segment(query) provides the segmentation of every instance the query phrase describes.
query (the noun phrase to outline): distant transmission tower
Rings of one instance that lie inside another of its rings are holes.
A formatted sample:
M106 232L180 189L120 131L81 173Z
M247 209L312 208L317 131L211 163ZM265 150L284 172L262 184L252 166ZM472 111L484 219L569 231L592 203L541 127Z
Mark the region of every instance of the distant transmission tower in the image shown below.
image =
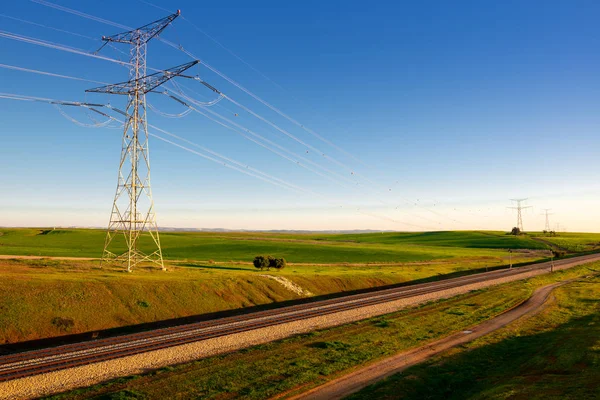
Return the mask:
M548 212L552 210L550 209L544 209L544 213L540 214L543 215L545 215L545 226L544 230L547 232L549 232L551 230L550 225L549 216L554 214Z
M528 199L526 198L522 198L524 199L512 199L510 200L517 203L516 207L509 207L509 208L517 210L517 229L518 227L521 232L524 232L522 216L522 210L524 209L531 208L531 206L523 206L520 204Z
M89 92L128 95L128 100L125 115L124 131L117 187L103 252L102 262L123 262L129 271L141 263L150 262L158 265L165 271L150 183L150 168L146 111L146 94L197 63L196 61L146 76L146 53L147 43L162 32L180 14L179 12L131 31L101 38L105 42L100 49L111 42L130 44L130 67L129 81L87 90ZM140 248L140 241L146 247L151 249L146 254ZM148 236L148 239L140 240Z

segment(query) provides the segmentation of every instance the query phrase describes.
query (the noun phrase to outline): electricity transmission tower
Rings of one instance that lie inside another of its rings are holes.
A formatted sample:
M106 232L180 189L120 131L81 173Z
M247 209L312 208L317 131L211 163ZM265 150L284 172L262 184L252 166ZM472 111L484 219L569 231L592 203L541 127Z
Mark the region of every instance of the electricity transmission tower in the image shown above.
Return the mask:
M180 15L180 11L134 30L102 38L104 44L99 50L110 42L130 45L129 81L86 90L88 92L124 95L128 96L126 111L121 113L125 116L124 129L117 187L107 232L102 258L102 262L120 262L126 265L128 272L141 263L150 262L156 264L165 270L150 183L150 167L148 141L148 130L146 114L146 94L176 76L199 62L195 61L146 76L146 57L147 43L162 32L172 21ZM140 251L140 243L151 250L147 252Z
M554 214L548 212L552 210L550 209L543 209L544 211L545 212L540 215L545 215L545 226L544 230L547 232L551 231L550 227L549 216Z
M531 208L531 206L523 206L520 204L528 199L526 198L522 198L524 199L512 199L510 200L517 203L516 207L508 207L508 208L517 210L517 229L518 227L521 232L524 232L522 217L522 210L524 209Z

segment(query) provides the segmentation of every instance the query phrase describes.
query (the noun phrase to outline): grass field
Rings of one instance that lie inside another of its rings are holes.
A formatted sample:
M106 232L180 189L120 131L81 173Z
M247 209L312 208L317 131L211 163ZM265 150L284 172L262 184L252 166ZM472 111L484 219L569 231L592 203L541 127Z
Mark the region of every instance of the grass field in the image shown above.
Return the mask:
M272 254L296 263L345 263L430 261L458 257L475 257L496 256L507 249L548 249L546 245L525 236L515 237L499 232L448 232L363 234L355 235L246 233L199 233L165 232L160 234L164 257L171 260L214 260L219 262L238 261L250 261L257 254ZM0 254L75 257L100 257L106 232L100 230L82 229L12 229L0 228Z
M182 398L223 399L233 398L262 399L308 389L366 362L388 356L409 348L422 345L491 317L528 297L536 288L555 281L591 273L586 265L569 270L473 292L452 299L440 301L380 317L343 326L314 332L224 355L177 366L164 368L148 374L119 379L103 384L50 397L54 400L97 399L145 399ZM557 306L559 317L543 329L550 331L556 324L569 323L583 317L582 324L598 321L598 316L590 316L590 312L596 312L600 296L600 280L572 286L564 289ZM573 362L583 356L582 349L594 351L596 361L598 356L598 327L592 326L586 342L568 345L579 349L572 359L567 357L568 353L557 349L567 359L558 361L567 368L583 368ZM529 363L543 362L543 355L531 355L538 347L532 347L527 356L522 355L517 358L522 362L529 358ZM509 359L499 350L495 359L482 357L486 367ZM468 371L484 375L486 370L476 364ZM475 384L461 381L466 390ZM576 293L573 300L568 299L573 289ZM523 347L518 347L511 352L516 353ZM370 394L364 398L379 398ZM393 393L402 393L392 388ZM587 364L590 368L598 364Z
M600 249L600 234L596 233L561 233L557 236L545 236L540 233L535 233L531 235L554 244L571 252L579 252L592 251Z
M524 322L517 323L429 361L363 390L349 399L355 400L380 399L569 399L577 400L598 399L600 391L600 278L592 281L574 283L555 290L556 301L541 314Z

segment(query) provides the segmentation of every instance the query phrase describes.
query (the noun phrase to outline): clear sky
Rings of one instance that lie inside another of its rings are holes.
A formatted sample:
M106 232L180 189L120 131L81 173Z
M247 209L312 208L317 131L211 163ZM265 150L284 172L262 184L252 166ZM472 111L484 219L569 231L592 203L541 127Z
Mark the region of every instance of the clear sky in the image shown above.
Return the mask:
M183 13L161 36L186 49L338 147L331 146L276 113L204 66L189 70L305 144L300 144L225 99L210 109L293 153L292 162L193 112L183 118L168 118L149 109L149 123L239 162L247 172L254 168L303 189L297 192L252 177L151 137L152 185L160 227L255 229L390 229L394 230L451 229L510 229L517 222L509 198L527 198L532 208L524 212L525 230L543 230L542 208L552 208L551 227L576 231L600 231L598 164L600 109L600 3L593 1L413 2L403 1L244 1L212 2L151 0L154 5ZM117 129L80 127L64 117L50 104L0 99L0 160L0 226L106 226L116 185L122 133ZM31 1L4 2L0 15L0 32L22 35L94 52L101 44L98 38L124 30ZM0 63L100 82L121 82L128 79L127 69L115 63L0 37ZM0 93L105 103L123 107L125 99L83 92L100 84L0 68ZM169 13L140 0L51 0L56 4L134 28L165 16ZM163 69L191 61L190 57L158 40L148 47L148 66ZM187 110L164 95L148 94L148 102L159 112L177 114ZM214 98L213 94L194 80L179 80L185 93L203 102ZM126 45L104 48L99 55L125 60ZM81 122L92 123L84 109L65 107L61 110Z

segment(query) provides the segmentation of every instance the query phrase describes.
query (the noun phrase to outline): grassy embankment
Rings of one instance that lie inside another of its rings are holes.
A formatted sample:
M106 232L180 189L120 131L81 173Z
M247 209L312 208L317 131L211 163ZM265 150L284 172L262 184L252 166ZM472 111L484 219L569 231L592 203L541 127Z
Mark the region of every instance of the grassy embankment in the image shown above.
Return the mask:
M372 319L302 335L236 352L163 369L147 374L128 377L50 397L54 400L97 399L143 399L182 398L223 399L227 398L260 399L289 395L306 390L371 361L422 345L490 318L525 299L537 288L552 282L589 274L589 268L599 268L596 264L490 288ZM600 280L596 279L563 287L557 294L557 301L549 310L530 322L503 331L491 341L496 350L470 353L461 357L463 364L453 366L451 371L446 371L445 380L436 381L434 373L426 375L439 390L447 390L445 382L452 382L458 398L466 398L471 389L489 386L490 390L505 378L512 382L503 388L536 391L522 386L543 381L555 390L565 389L543 370L567 374L559 378L560 382L578 376L567 387L581 386L578 393L590 393L597 388L599 322L597 311L600 300ZM416 379L415 385L426 388L430 383L414 377L413 373L402 388L386 387L393 396L410 389L411 380ZM532 368L533 375L517 379L514 374L525 373ZM365 393L364 398L379 398L378 393ZM416 394L413 398L441 398Z
M141 268L129 275L116 268L100 268L97 261L47 260L0 260L0 344L98 330L294 299L301 297L274 281L261 276L264 272L257 271L248 263L254 255L264 253L285 257L294 263L282 271L269 273L283 276L316 295L379 286L508 263L506 248L539 248L544 246L527 238L516 238L498 233L456 232L439 232L415 234L393 233L357 235L304 235L245 233L167 233L162 235L165 256L171 259L168 273L154 269ZM93 256L102 248L104 232L97 230L62 230L47 232L36 229L1 229L0 253L7 254L69 256ZM513 262L531 261L541 258L543 253L513 253ZM215 259L213 263L197 261Z
M556 300L541 314L531 319L519 322L457 349L453 349L440 356L369 387L349 398L353 400L372 399L508 399L598 399L600 391L600 279L592 281L574 283L555 290Z

